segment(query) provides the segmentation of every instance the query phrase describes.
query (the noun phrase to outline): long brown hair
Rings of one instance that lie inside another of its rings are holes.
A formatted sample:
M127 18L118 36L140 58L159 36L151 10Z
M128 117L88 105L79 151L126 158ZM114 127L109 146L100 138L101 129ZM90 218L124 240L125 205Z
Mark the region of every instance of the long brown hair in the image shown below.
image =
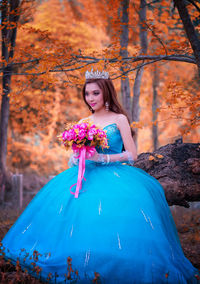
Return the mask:
M83 98L86 104L90 110L92 110L91 109L87 102L85 98L85 89L87 84L92 83L96 83L102 91L103 92L104 104L106 103L104 102L108 102L109 106L109 110L115 112L115 113L124 114L127 118L130 125L130 121L128 116L126 112L123 108L118 101L117 96L117 94L113 84L110 78L108 79L87 79L83 87ZM92 112L94 113L93 109Z

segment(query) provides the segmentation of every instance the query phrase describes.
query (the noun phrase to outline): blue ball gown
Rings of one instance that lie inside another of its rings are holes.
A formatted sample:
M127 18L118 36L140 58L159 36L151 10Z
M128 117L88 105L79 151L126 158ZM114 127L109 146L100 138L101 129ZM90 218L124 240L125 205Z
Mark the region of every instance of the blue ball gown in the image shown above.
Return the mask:
M78 198L74 198L69 189L72 184L77 182L78 166L73 166L56 176L41 189L29 204L2 240L6 259L10 259L15 264L18 259L23 270L27 269L29 273L45 281L48 277L49 283L72 283L67 278L71 273L71 279L77 279L77 283L90 283L95 282L95 271L100 283L172 283L199 283L197 279L198 271L183 254L176 228L161 185L156 179L141 169L117 162L104 165L91 161L86 161L85 181L83 181L83 186ZM109 154L121 153L123 144L119 129L115 123L105 126L110 148L103 151ZM38 274L33 270L34 263L42 269Z

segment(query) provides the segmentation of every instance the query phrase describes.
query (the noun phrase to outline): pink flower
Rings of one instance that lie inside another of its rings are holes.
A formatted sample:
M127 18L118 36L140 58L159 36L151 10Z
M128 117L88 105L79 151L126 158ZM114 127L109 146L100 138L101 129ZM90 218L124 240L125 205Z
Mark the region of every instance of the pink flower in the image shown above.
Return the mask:
M71 129L67 131L64 131L63 135L62 136L62 137L64 141L69 140L67 141L76 140L76 134L74 130L75 129Z
M97 130L94 128L90 128L87 133L88 137L88 140L93 140L94 135L98 134L97 133Z
M101 138L105 137L106 135L104 131L100 129L98 129L98 136Z
M80 123L79 126L80 129L87 129L87 125L88 127L87 123Z
M67 140L68 135L68 131L64 131L62 134L62 137L63 141Z
M96 127L93 123L93 126L92 124L90 128L95 128L96 130Z
M78 139L80 140L84 139L86 135L86 131L84 129L80 129L78 135Z
M67 130L65 130L62 134L62 139L63 143L67 149L74 146L71 145L76 145L76 146L78 150L83 147L89 144L91 144L87 142L92 141L91 145L87 147L93 147L100 146L103 148L108 148L107 137L105 131L102 130L104 129L100 129L95 125L94 124L85 122L82 122L78 124L69 124Z

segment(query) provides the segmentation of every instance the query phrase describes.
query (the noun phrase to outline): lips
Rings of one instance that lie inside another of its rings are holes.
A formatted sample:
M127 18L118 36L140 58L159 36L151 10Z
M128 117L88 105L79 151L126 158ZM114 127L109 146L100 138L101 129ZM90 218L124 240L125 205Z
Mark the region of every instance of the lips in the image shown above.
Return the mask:
M97 104L95 103L92 104L91 102L90 106L93 107Z

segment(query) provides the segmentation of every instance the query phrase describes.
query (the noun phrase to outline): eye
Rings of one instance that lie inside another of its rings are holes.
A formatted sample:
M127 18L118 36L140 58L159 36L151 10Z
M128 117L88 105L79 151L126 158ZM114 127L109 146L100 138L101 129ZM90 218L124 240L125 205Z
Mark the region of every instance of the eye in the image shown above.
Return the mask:
M85 96L88 96L88 92L85 92Z
M94 91L94 95L99 95L100 92L98 91Z

